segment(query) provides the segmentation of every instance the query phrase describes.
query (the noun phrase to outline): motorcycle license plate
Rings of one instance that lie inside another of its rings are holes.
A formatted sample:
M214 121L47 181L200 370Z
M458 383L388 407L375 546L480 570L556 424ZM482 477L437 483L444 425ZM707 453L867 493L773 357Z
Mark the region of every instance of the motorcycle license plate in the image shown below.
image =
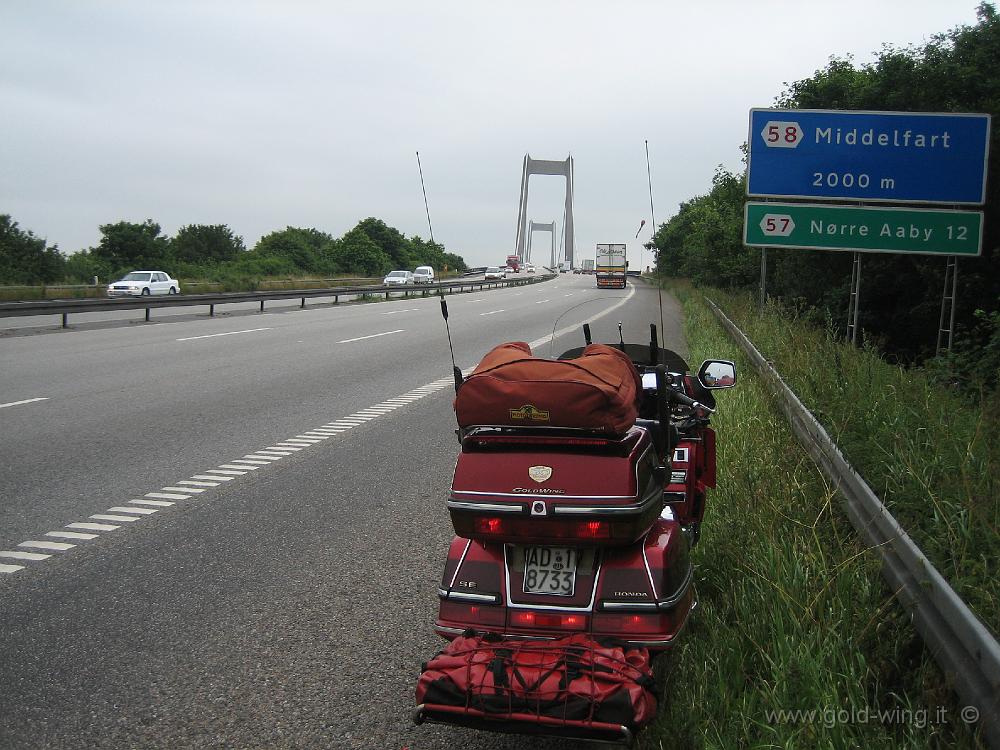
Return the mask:
M525 552L525 566L523 588L523 593L565 596L572 596L575 588L575 579L578 560L577 550L570 548L548 547L526 547Z

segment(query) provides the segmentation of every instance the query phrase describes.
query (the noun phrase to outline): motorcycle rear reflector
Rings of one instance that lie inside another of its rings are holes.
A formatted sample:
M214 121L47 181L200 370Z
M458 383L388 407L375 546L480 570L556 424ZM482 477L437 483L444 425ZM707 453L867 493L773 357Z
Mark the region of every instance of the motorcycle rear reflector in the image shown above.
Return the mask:
M544 613L527 610L511 612L511 626L580 630L585 629L587 624L587 616L580 614Z

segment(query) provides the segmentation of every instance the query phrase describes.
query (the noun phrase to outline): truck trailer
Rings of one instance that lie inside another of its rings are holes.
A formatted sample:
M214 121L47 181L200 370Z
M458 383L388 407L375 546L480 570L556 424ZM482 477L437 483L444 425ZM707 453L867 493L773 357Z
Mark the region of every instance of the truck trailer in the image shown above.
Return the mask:
M598 288L625 288L627 265L625 244L598 244L596 252L596 272Z

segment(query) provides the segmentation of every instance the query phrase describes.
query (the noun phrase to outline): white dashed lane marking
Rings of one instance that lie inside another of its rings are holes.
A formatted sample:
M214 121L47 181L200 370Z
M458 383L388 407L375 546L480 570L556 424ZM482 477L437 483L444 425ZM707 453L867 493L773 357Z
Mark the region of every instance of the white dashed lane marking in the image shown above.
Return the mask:
M128 499L128 504L110 507L105 512L91 515L87 521L68 523L63 530L46 532L44 536L85 542L98 539L102 534L121 529L125 524L129 524L173 506L179 501L191 500L215 487L272 464L392 412L453 384L452 378L448 377L414 389L406 393L247 454L242 457L163 487L158 491L146 493L143 498ZM19 550L0 551L0 558L28 563L39 562L51 557L53 552L65 552L78 545L68 542L29 540L16 545L25 549L46 550L42 553ZM0 573L13 573L25 569L26 565L0 562ZM271 329L266 328L191 338L206 338ZM342 343L401 332L394 331L346 341ZM13 405L45 399L33 399L5 405Z
M399 329L380 333L338 341L337 343L340 344L350 343L395 334L404 332L404 329Z
M69 524L65 527L71 529L77 529L93 531L111 531L120 528L119 526L110 524L94 523L78 522Z
M249 329L245 330L221 333L192 337L179 338L175 340L180 342L233 335L272 330L271 328L259 328L257 329Z
M42 401L49 400L49 397L38 397L34 398L0 404L0 408L4 408L27 404Z
M142 515L147 515L154 514L160 510L157 508L129 507L119 506L108 508L109 513L130 513Z
M65 551L73 548L77 545L67 543L42 541L30 540L18 544L19 547L23 547L31 549L43 549L57 551Z
M27 560L42 560L51 557L51 555L39 553L35 553L19 551L0 551L0 558L5 558Z

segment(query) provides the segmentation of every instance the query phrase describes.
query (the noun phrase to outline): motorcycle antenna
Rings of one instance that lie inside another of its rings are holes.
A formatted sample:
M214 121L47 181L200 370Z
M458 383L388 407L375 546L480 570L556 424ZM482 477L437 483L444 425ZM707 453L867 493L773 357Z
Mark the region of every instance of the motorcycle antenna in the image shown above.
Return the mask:
M625 346L622 329L623 329L623 325L622 321L618 321L618 329L620 340L620 349L623 353L625 350Z
M589 323L583 323L583 329L585 341L588 346L592 343L591 331Z
M578 308L596 301L607 300L613 300L620 301L620 297L593 297L570 307L563 311L556 319L553 325L552 332L550 336L550 357L554 356L554 342L559 322L569 313Z
M655 366L659 360L659 350L656 324L650 324L650 364Z
M456 365L450 330L450 326L448 322L448 309L446 300L442 292L440 302L442 315L445 321L448 340L451 357L452 366L456 395L464 381L463 373Z
M419 151L416 151L416 156L418 163L418 167L423 195L429 230L431 243L435 243L429 210L427 199L426 190L424 184L424 180L422 172L422 168L420 160Z
M650 200L651 222L652 234L650 242L652 246L651 251L655 253L655 238L657 226L655 220L655 214L653 204L653 198L651 182L651 173L649 157L648 138L645 142L645 146L647 169L647 176ZM657 283L660 320L660 327L665 330L663 315L662 296L662 287L658 279ZM640 255L640 266L641 264L641 253Z

